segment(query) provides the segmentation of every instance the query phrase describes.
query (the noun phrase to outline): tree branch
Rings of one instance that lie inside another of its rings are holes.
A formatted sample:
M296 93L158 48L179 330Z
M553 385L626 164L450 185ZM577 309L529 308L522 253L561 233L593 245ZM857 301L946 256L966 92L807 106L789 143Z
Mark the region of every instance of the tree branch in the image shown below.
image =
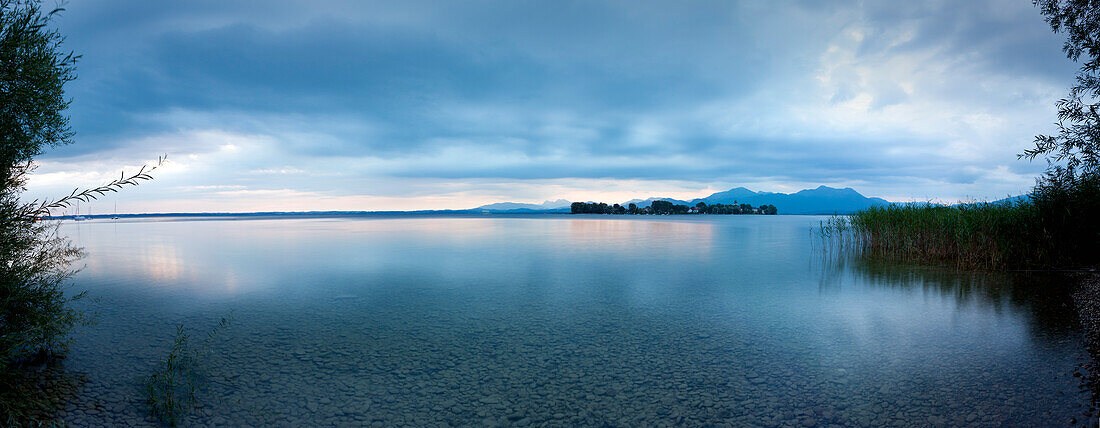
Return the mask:
M156 164L150 168L145 164L134 174L127 176L124 171L119 175L121 177L99 187L87 189L74 189L70 194L55 201L32 202L36 207L29 213L29 217L38 218L50 215L51 210L70 207L78 201L85 202L96 200L109 192L117 192L125 186L135 186L144 181L153 180L152 172L164 164L167 160L167 155L159 156Z

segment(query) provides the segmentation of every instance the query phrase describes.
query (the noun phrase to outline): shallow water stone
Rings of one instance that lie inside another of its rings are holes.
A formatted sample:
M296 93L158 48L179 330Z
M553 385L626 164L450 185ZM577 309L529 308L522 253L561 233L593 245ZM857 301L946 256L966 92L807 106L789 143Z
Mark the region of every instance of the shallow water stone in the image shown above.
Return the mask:
M203 244L191 232L219 224L136 225L157 230L158 243L175 247L184 265L179 279L163 279L169 287L92 290L114 298L104 317L127 341L78 338L73 358L94 377L87 390L114 404L133 367L155 359L165 347L144 348L150 342L164 343L161 329L181 321L199 328L230 304L237 306L240 322L227 331L225 373L241 373L241 381L210 393L268 412L262 416L234 417L232 425L266 426L316 425L471 426L483 420L510 427L526 417L532 425L567 426L602 423L625 426L729 425L832 423L846 425L931 422L930 414L945 414L952 424L965 424L969 411L982 416L968 424L1050 426L1068 421L1076 398L1056 394L1065 381L1045 372L1072 356L1075 342L1056 335L1046 340L1044 324L1029 317L1028 298L1003 300L997 316L1029 329L1004 329L970 321L987 320L991 289L940 288L936 280L899 279L841 266L835 289L818 281L832 273L775 255L802 253L800 236L765 227L769 241L756 243L744 218L673 223L632 219L622 235L573 229L592 220L509 219L491 219L465 220L455 230L478 224L478 234L444 235L455 240L424 240L417 232L387 242L385 221L290 222L256 232L256 223L241 223L216 235L248 237L227 245L251 255L242 259ZM891 335L853 335L848 311L836 311L849 303L856 296L869 316L891 307L883 322L919 339L931 332L949 333L932 344L935 358L915 362L910 347ZM292 235L304 248L341 247L340 253L282 247L278 254L292 253L301 260L276 257L252 241L270 244L288 225L309 228L312 233ZM138 402L96 409L101 415L70 425L124 424L145 415L119 411ZM194 290L198 281L219 284L227 268L239 273L238 295L220 289L174 294L174 290ZM662 232L671 252L658 246L627 254L602 242L643 242ZM301 275L278 276L294 267L327 272L322 282L303 284ZM237 411L214 403L215 419L188 418L187 425L212 424ZM101 270L89 269L79 282L95 289ZM332 296L362 295L354 305L333 304ZM118 250L92 243L90 265L97 266L96 254ZM416 228L454 219L404 220ZM349 254L360 254L378 263L345 263ZM806 355L833 355L833 361L810 362ZM685 280L684 259L697 266ZM778 251L739 251L742 247L774 248ZM212 251L225 257L187 258ZM767 282L783 275L782 288ZM118 364L126 354L146 354ZM598 223L601 228L624 222L615 220ZM957 306L959 295L969 299L964 307ZM506 239L507 259L498 248Z

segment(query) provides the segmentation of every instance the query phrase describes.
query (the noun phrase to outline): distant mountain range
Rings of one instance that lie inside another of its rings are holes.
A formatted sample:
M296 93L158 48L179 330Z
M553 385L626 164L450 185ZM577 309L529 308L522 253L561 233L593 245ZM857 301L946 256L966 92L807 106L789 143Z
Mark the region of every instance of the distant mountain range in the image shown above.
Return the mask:
M656 200L663 200L678 204L693 206L700 202L704 202L709 205L720 203L724 204L745 203L755 206L766 205L775 205L781 214L845 214L873 206L888 205L890 201L875 197L867 197L850 188L839 189L820 185L817 189L807 189L792 193L757 192L743 187L739 187L692 200L682 200L671 198L658 198L636 199L620 203L623 207L633 202L640 207L646 207ZM570 202L563 200L535 204L500 203L482 206L475 209L492 212L568 212Z
M571 201L560 199L555 201L546 201L541 204L535 204L507 202L484 205L474 209L481 210L499 212L528 212L560 211L563 210L567 212L570 210Z
M997 204L1004 203L1012 203L1023 202L1031 199L1031 195L1020 195L1018 196L1014 196L1001 199L991 202Z
M766 192L757 192L741 187L713 194L707 197L690 201L693 205L699 202L710 204L720 203L729 204L734 202L751 204L755 206L767 204L776 206L781 214L844 214L875 206L889 205L890 201L875 197L867 197L850 188L839 189L826 186L820 186L814 189L805 189L791 194Z

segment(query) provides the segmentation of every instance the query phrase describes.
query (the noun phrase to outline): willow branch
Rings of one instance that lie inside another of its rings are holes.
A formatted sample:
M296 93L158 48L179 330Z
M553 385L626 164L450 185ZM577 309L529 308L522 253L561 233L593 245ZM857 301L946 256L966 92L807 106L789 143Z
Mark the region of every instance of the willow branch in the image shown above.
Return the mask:
M152 172L164 164L167 160L167 155L158 157L157 163L150 167L144 164L137 172L129 176L123 171L119 178L95 188L83 189L74 189L70 194L55 201L32 202L35 207L30 213L31 217L38 218L50 215L52 210L70 207L77 202L87 202L98 199L108 193L113 193L117 192L126 186L136 186L145 181L153 179Z

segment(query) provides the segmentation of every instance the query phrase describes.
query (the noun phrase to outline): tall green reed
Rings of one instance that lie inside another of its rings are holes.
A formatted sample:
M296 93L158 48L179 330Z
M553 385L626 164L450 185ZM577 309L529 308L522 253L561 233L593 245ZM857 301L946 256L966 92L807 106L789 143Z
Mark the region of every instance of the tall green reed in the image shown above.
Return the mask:
M233 318L231 314L221 318L216 326L206 333L206 338L196 346L192 346L191 338L182 324L177 326L175 338L171 349L168 354L160 363L156 372L141 379L145 400L151 415L161 422L174 427L198 401L198 392L206 386L206 378L203 372L210 353L210 346L219 333L229 325Z
M927 203L899 204L870 208L845 216L835 216L823 221L818 229L820 236L827 241L829 248L839 248L876 256L883 256L917 263L954 265L960 268L999 269L1015 267L1047 266L1059 258L1059 253L1037 204L1031 201L1019 201L1010 203L977 203L946 206Z

